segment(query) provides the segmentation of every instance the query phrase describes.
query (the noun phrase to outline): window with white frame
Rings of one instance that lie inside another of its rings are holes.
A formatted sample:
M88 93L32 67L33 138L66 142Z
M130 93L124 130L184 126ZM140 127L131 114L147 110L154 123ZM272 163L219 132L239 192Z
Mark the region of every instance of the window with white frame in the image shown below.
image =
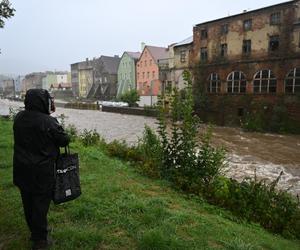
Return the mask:
M211 75L210 73L207 91L210 93L219 93L221 89L221 81L219 75L216 73L212 73Z
M245 93L246 91L246 82L247 84L246 78L243 72L239 71L235 71L230 73L227 79L227 92L230 93Z
M285 92L288 93L300 93L300 68L294 68L294 69L290 71L286 77L285 82Z
M268 69L269 70L262 70L256 73L254 77L253 85L254 89L254 93L276 93L277 85L277 81L275 76L272 71Z

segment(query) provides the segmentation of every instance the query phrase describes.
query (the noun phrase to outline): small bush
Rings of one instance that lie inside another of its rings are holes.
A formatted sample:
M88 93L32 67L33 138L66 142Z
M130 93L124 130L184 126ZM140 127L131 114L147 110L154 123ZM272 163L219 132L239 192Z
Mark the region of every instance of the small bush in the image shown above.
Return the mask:
M79 138L81 142L84 146L90 146L99 144L104 141L100 136L94 128L94 130L90 130L84 129L84 131L80 134Z
M128 103L129 107L132 107L137 106L137 103L140 99L139 95L137 91L138 90L133 89L128 91L123 94L122 95L120 98L121 101L126 102Z
M107 144L107 151L110 156L119 158L125 160L129 160L129 154L130 148L124 140L120 142L120 141L115 140L110 143Z
M145 173L152 177L160 177L160 171L162 164L162 147L159 138L151 128L147 126L145 126L143 137L140 139L136 148L136 152L140 155L141 163L142 163L140 167Z
M252 113L248 112L245 116L241 122L241 126L244 130L254 132L262 132L264 131L264 127L263 114L260 112L254 112Z

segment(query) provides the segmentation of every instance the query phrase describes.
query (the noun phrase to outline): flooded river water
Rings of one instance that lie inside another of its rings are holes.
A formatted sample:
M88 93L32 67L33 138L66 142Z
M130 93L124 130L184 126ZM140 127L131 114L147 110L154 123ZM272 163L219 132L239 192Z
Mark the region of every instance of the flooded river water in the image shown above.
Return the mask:
M300 135L282 135L272 134L252 133L244 132L237 128L213 127L213 144L226 147L227 152L228 168L225 175L241 180L246 176L253 176L256 169L257 178L265 178L269 180L275 180L282 170L284 173L279 183L279 188L288 189L291 193L300 195ZM88 129L96 129L107 141L118 140L125 140L129 143L135 143L142 135L145 124L155 129L157 121L153 118L138 116L116 114L98 111L80 110L58 108L53 116L58 116L62 114L66 115L66 124L74 124L79 130ZM0 99L0 115L7 115L9 112L9 107L17 108L24 105L22 103L9 101Z

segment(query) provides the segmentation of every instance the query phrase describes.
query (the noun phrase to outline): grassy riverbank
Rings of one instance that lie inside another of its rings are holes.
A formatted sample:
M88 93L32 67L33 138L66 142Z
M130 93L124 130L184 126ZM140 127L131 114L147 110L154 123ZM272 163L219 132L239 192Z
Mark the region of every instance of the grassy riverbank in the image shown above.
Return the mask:
M235 222L236 220L230 213L210 205L196 198L190 197L172 190L166 182L153 180L142 176L129 165L118 160L109 158L96 147L89 147L85 148L78 143L73 143L72 150L80 153L81 169L82 196L77 200L58 206L51 205L49 216L49 223L53 230L53 237L56 241L55 249L179 249L300 249L300 241L292 241L270 234L257 225ZM12 184L12 122L0 120L0 249L30 249L29 234L24 221L20 197L18 191Z

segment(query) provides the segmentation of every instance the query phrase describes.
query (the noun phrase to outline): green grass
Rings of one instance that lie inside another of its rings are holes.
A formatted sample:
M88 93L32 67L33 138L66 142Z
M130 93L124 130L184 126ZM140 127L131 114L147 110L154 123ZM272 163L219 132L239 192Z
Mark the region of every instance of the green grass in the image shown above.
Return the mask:
M49 224L53 229L52 236L57 241L53 249L143 249L238 249L242 250L265 249L300 249L300 241L291 241L269 233L257 225L240 222L228 212L207 204L199 198L185 195L177 192L171 188L167 182L150 179L141 175L130 165L118 160L109 158L96 147L85 148L78 143L73 143L70 149L79 152L81 165L81 182L83 194L78 200L57 206L51 205L49 215ZM25 223L19 192L12 184L12 124L8 121L0 120L0 249L12 249L21 250L30 248L29 233Z

